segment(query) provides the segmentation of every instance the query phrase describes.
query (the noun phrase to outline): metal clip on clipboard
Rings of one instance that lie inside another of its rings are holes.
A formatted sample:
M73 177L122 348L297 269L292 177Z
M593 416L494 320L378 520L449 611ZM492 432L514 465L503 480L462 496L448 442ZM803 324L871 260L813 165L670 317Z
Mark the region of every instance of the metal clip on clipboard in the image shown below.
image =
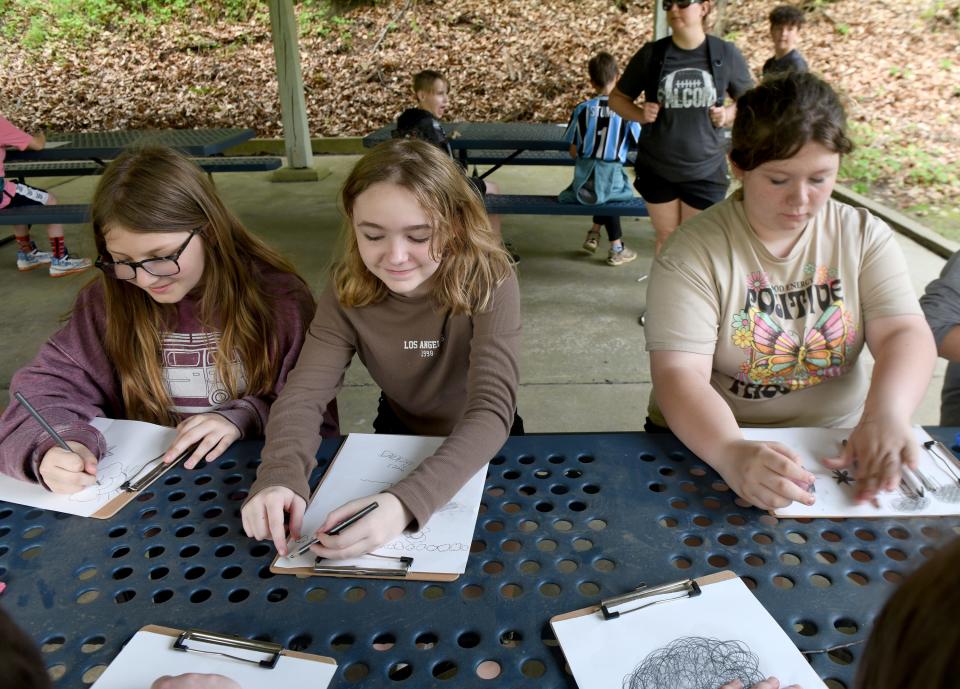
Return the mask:
M384 577L393 577L404 578L412 567L414 561L413 557L403 556L396 557L370 553L361 557L371 557L380 558L397 563L398 567L370 567L359 565L323 565L323 558L317 558L313 567L313 574L325 574L355 576L353 575Z
M933 440L923 442L923 448L927 451L942 470L960 485L960 462L949 448L939 441Z
M181 633L173 645L173 649L186 652L221 656L245 662L256 664L264 668L271 669L275 667L284 649L280 644L263 641L255 641L232 635L207 632L193 629ZM188 647L186 642L192 640L208 644L257 652L270 655L270 659L257 660L233 654Z
M198 445L194 444L178 456L168 464L161 462L162 454L146 462L137 472L132 478L123 483L120 487L122 491L129 492L138 492L148 487L158 478L170 468L174 467L191 454Z
M701 588L696 581L689 579L652 587L642 585L633 591L606 599L601 600L601 610L605 620L615 619L621 615L658 604L689 597L695 597L701 595ZM622 606L630 606L625 609L616 609Z

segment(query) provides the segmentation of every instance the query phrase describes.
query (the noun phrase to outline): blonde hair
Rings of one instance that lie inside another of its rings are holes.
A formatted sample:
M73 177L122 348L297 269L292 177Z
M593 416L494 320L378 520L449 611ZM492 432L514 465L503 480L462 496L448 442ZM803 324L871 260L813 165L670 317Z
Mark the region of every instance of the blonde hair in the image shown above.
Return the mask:
M295 269L287 260L250 233L224 205L207 175L187 158L167 148L151 147L123 153L107 167L96 188L91 211L95 242L100 256L109 257L104 236L116 227L138 233L195 231L203 238L204 266L200 283L199 316L203 327L221 330L215 369L231 400L238 398L238 381L232 365L235 356L241 362L246 382L245 394L260 395L272 390L280 364L273 306L263 283L253 278L258 263L296 276ZM162 337L175 323L177 305L158 303L136 285L102 275L106 313L105 350L118 373L126 417L173 426L178 421L162 372Z
M388 288L366 268L361 258L353 225L353 207L358 196L375 184L386 183L398 185L411 193L427 216L433 228L430 244L430 256L441 262L434 276L432 295L437 307L450 309L453 314L473 315L490 307L494 290L512 271L511 259L491 226L480 196L453 160L433 145L416 139L397 139L378 145L357 162L341 189L341 206L346 220L342 232L342 255L333 267L334 284L340 303L346 307L360 307L380 302L387 296Z

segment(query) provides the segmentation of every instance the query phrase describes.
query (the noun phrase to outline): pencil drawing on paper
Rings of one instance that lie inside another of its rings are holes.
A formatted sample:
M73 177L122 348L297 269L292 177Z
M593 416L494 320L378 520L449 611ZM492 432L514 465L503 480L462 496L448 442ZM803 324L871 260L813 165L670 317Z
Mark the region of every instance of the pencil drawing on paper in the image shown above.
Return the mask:
M394 452L387 450L382 450L379 456L387 459L389 468L404 473L410 470L415 464L415 463Z
M745 687L750 687L766 678L759 668L759 658L747 645L740 641L691 636L677 638L668 644L649 653L632 672L624 677L621 689L714 689L739 679Z
M80 503L96 502L110 499L120 493L122 484L129 478L123 467L119 462L102 464L98 467L96 483L78 492L68 496L69 501ZM104 459L111 453L112 447L103 455Z

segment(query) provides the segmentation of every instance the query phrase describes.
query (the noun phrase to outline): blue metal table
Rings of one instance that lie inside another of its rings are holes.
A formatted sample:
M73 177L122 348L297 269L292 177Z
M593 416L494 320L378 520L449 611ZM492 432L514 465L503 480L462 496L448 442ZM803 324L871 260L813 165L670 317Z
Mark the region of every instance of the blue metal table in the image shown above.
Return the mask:
M491 463L466 575L451 584L297 577L271 574L272 546L245 538L238 514L258 463L259 443L240 442L217 462L192 471L176 470L105 523L0 502L0 578L9 585L0 602L38 642L58 687L87 687L137 629L149 623L178 627L192 626L283 643L295 649L333 656L340 664L334 687L525 687L574 688L547 619L634 587L732 569L744 580L802 650L834 649L810 655L812 664L834 689L851 686L860 646L842 647L865 638L876 614L895 586L943 541L960 533L960 519L779 520L739 502L718 476L669 435L623 434L533 435L511 439ZM318 452L323 468L338 444L327 440ZM933 435L951 446L955 429L930 429ZM498 675L494 681L478 678L480 664Z
M255 130L248 128L224 128L220 129L176 130L137 130L79 133L65 133L53 132L47 133L47 142L67 141L66 145L48 148L38 151L26 151L8 150L7 159L11 161L106 160L114 158L128 148L149 145L162 145L176 149L190 156L207 156L217 154L254 136Z

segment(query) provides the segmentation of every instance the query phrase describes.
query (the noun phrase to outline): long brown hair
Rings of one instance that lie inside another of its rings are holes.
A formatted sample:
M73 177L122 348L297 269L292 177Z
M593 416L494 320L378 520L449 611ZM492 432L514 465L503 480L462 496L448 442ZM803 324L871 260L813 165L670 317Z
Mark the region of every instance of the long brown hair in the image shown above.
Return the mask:
M435 146L419 140L399 139L380 144L357 162L341 189L341 205L346 220L342 232L342 255L333 268L334 283L340 303L347 307L359 307L380 302L387 296L388 288L366 268L361 258L353 225L353 206L358 196L373 185L380 183L397 184L412 193L434 227L430 247L431 256L441 262L435 274L432 296L438 307L448 308L455 314L472 315L489 307L495 289L512 271L511 259L491 225L480 197L453 160Z
M860 689L953 689L960 681L960 590L957 584L957 574L960 569L960 539L956 539L935 554L900 586L888 601L876 619L858 668L856 687Z
M199 229L204 251L204 266L199 288L200 319L204 328L221 330L215 369L231 399L238 397L238 382L231 363L235 357L241 362L246 382L245 394L262 394L272 389L280 362L271 301L261 280L256 279L258 264L296 275L293 265L249 232L223 204L206 174L188 159L167 148L151 147L123 153L106 168L94 195L91 212L96 245L100 256L109 257L105 236L114 227L136 232L187 232ZM162 335L174 325L176 306L157 303L139 286L103 275L101 279L105 297L106 315L105 351L119 374L126 417L173 426L177 420L162 373L161 349Z

